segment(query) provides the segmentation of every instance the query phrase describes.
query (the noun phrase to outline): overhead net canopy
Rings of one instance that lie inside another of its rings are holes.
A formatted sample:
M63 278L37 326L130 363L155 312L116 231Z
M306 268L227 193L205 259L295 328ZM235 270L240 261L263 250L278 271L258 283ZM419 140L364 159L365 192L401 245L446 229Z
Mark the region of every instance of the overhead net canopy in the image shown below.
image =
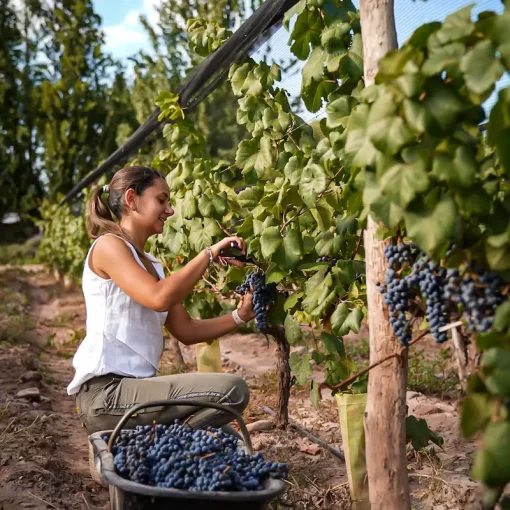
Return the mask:
M294 111L307 123L312 124L325 116L324 107L312 113L305 106L301 98L302 72L305 62L296 59L289 46L289 31L282 25L284 14L296 4L299 0L266 0L238 29L222 46L196 67L190 76L176 92L179 95L181 106L190 112L225 80L231 65L249 55L256 61L264 60L270 65L275 62L281 69L281 80L278 85L287 91ZM403 44L408 38L424 21L442 20L448 15L462 7L472 4L472 0L462 0L447 6L426 2L410 2L402 0L396 0L395 19L399 45ZM147 120L133 133L131 137L99 166L75 186L66 196L63 201L67 201L114 167L123 163L149 140L151 135L161 127L158 117L161 111L157 107ZM471 15L475 18L484 10L503 10L503 6L499 0L477 0ZM510 77L506 74L497 85L496 90L484 105L487 114L496 101L498 90L510 84ZM359 7L359 0L353 0L354 6ZM290 19L291 31L295 19Z
M288 33L282 26L284 14L296 4L298 0L266 0L239 28L225 43L201 63L196 68L185 82L176 92L179 96L181 106L189 112L193 109L225 80L231 65L241 60L252 52L255 59L261 58L273 38L281 40L282 50L286 49L286 56L282 55L277 58L290 59L290 51L287 46ZM75 186L65 197L62 202L66 202L115 166L125 161L135 152L142 147L152 133L159 128L161 124L157 119L161 111L157 107L146 121L135 131L131 137L99 166ZM291 91L296 95L296 87ZM300 75L300 68L296 75Z

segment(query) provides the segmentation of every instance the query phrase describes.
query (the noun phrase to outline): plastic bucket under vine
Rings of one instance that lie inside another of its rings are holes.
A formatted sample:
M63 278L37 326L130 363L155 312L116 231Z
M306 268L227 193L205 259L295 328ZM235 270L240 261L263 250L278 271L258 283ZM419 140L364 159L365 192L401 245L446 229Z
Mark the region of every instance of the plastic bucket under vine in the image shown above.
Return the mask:
M368 501L368 485L366 481L366 458L365 449L364 416L367 400L367 393L361 394L339 394L335 395L336 402L339 412L339 419L351 498L354 503L357 503L357 507L362 508L364 502Z
M199 373L219 373L223 372L220 345L220 341L218 339L208 342L200 343L196 345L196 349L197 369Z
M175 400L159 401L137 405L126 413L113 431L100 431L89 436L89 441L92 446L94 454L94 463L101 478L109 487L111 510L240 510L262 510L265 504L279 496L285 491L285 483L281 480L269 478L264 481L263 490L242 492L212 491L193 491L155 487L130 481L120 476L115 469L111 449L122 428L132 415L144 408L172 405L214 408L232 414L238 422L244 441L245 446L239 446L249 453L253 453L251 440L245 424L240 414L227 406L210 402L193 400ZM109 439L107 444L102 437L106 435Z

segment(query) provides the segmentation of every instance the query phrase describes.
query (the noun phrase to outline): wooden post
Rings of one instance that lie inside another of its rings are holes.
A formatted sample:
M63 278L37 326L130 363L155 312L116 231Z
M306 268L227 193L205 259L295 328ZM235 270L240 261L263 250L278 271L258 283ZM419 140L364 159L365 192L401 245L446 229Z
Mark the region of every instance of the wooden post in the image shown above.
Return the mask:
M458 328L452 328L452 337L456 354L459 379L462 388L465 392L467 388L467 382L469 374L468 371L468 354L466 345L464 341L464 338L461 332Z
M369 375L368 398L365 416L366 456L371 510L410 509L410 502L406 455L406 394L408 365L407 350L402 355L371 370ZM385 243L376 239L377 224L369 216L365 237L365 245L370 338L370 364L400 350L400 344L394 336L389 321L388 310L376 286L376 282L383 282L386 269L386 262L383 251ZM393 0L360 0L360 7L364 60L365 86L374 84L378 60L397 45L393 6Z

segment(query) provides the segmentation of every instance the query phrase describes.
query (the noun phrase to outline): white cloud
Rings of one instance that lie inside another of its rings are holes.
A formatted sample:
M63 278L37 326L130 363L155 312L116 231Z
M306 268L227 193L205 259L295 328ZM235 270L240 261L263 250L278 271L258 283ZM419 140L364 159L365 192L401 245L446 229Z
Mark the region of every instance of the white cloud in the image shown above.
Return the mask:
M138 45L146 41L146 37L141 28L130 26L126 24L119 24L105 27L104 30L106 38L106 47L110 50L116 50L125 46Z
M139 20L140 15L145 15L149 22L154 28L157 23L159 18L157 9L163 0L144 0L140 10L132 10L127 13L122 22L114 25L105 26L104 30L106 38L106 47L118 57L124 57L130 55L135 51L142 48L148 44L148 38Z

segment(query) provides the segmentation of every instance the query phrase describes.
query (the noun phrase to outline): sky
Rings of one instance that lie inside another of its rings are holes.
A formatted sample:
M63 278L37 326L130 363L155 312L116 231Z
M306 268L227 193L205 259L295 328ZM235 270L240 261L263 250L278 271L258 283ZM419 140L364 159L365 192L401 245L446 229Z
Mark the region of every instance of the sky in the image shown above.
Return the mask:
M157 21L157 7L163 0L93 0L96 11L103 18L103 28L105 32L107 49L117 58L124 59L142 49L149 50L149 41L139 21L139 15L145 14L153 26ZM501 0L395 0L395 16L398 39L400 45L422 24L433 21L442 21L448 15L468 5L474 4L473 17L486 10L501 12L503 8ZM267 54L270 60L287 62L291 55L287 44L288 38L288 33L283 27L264 45L253 55L255 59ZM299 97L301 85L301 63L289 73L284 73L282 86L290 93L291 97ZM303 117L307 122L322 116L323 112L312 114L304 112ZM495 103L496 93L486 103L487 110ZM500 82L499 86L510 84L510 78L506 77ZM360 0L353 0L356 6Z
M153 26L158 21L157 7L163 0L92 0L96 11L102 18L106 39L107 49L116 57L122 59L132 55L141 49L149 49L149 41L139 21L140 15L145 15Z
M139 49L148 47L148 40L138 20L140 14L145 14L153 24L157 21L157 13L156 9L162 0L93 0L96 11L101 15L109 49L116 57L127 57ZM447 15L467 5L474 3L475 7L472 14L476 15L483 10L502 10L502 0L480 0L473 2L466 0L395 0L395 14L399 43L404 42L419 25L430 21L441 20ZM355 5L359 2L354 0Z

